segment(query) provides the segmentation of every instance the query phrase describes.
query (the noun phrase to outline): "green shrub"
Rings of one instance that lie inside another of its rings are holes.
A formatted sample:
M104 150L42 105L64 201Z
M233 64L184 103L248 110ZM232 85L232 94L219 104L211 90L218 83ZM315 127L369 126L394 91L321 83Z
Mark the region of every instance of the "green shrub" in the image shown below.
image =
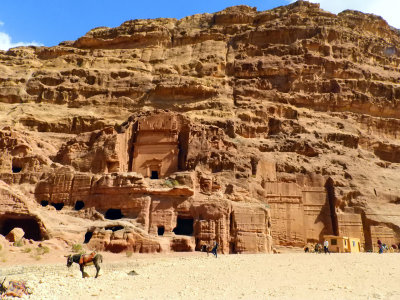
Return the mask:
M30 253L32 249L28 247L26 248L25 248L21 251L24 253Z
M73 244L72 247L72 251L75 253L82 253L84 252L83 248L81 244Z
M126 255L129 259L133 254L133 252L131 251L126 251Z
M164 183L164 185L168 187L168 188L172 188L180 185L178 181L174 179L166 179Z
M50 252L50 251L49 247L45 246L40 247L36 248L36 254L38 255L42 255Z

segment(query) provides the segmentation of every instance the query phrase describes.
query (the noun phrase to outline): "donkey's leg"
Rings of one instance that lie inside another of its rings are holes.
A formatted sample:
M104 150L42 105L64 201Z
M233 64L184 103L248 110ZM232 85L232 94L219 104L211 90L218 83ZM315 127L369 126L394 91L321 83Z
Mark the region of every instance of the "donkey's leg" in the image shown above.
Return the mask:
M99 263L95 263L96 270L96 274L95 278L97 278L100 270L100 266Z
M80 270L82 274L82 278L84 278L84 265L82 264L80 264Z

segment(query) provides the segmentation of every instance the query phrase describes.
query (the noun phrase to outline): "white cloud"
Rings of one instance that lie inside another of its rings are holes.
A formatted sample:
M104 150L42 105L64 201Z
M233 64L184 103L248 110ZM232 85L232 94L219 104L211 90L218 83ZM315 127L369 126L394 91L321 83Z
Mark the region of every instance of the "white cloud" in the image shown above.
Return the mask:
M0 21L0 26L3 26L4 24L4 22Z
M320 7L325 10L332 12L336 14L344 10L349 9L361 11L365 13L372 13L378 15L382 17L393 27L400 28L400 20L399 16L400 8L400 0L335 0L311 0L309 2L320 3ZM296 2L292 0L291 2Z
M43 45L34 41L30 42L19 42L13 43L11 38L8 34L4 32L0 32L0 50L7 50L10 48L21 46L35 45L36 46L41 46Z

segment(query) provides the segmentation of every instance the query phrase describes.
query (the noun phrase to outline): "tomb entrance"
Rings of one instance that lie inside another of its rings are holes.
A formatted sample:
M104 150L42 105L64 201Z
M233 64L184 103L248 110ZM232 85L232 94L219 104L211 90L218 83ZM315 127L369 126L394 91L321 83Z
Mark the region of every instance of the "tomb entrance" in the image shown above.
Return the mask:
M190 236L192 235L194 230L193 229L194 219L191 217L182 216L178 216L177 219L177 224L173 231L176 235L186 235Z
M173 173L183 168L187 151L187 137L189 130L188 124L184 124L182 116L171 113L165 112L141 118L136 123L132 141L130 164L130 170L141 174L145 177L152 179L159 179L164 178Z

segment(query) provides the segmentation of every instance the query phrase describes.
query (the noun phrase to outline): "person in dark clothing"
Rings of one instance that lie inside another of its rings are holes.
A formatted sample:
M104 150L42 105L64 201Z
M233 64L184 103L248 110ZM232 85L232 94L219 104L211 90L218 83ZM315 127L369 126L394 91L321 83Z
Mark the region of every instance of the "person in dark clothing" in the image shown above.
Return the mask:
M379 250L379 254L382 254L383 253L383 249L381 240L378 238L377 242Z
M219 245L216 241L214 245L214 246L211 251L212 254L215 255L216 259L217 257L217 250Z

